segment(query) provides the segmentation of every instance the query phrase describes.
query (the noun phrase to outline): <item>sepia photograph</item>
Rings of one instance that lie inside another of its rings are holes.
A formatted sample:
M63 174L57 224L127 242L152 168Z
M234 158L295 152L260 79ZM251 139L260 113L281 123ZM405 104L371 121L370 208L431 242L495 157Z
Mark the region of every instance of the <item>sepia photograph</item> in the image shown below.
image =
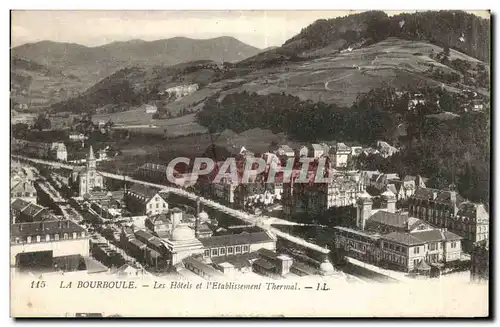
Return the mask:
M200 317L481 318L490 317L490 276L491 88L492 33L490 10L10 10L10 316L16 318L60 317L65 318Z

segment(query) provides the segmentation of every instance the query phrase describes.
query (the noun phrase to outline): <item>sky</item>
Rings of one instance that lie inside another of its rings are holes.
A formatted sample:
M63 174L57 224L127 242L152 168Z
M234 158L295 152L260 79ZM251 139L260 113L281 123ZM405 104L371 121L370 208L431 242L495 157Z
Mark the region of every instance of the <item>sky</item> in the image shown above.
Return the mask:
M76 43L87 46L97 46L116 41L125 41L135 39L150 41L180 36L198 39L204 39L222 36L232 36L243 42L261 49L271 46L280 46L288 39L299 33L301 29L309 25L318 19L343 16L362 11L222 11L151 11L139 10L131 11L79 10L66 11L58 10L14 10L11 15L11 43L12 47L27 43L45 40L60 42ZM485 11L469 11L483 17L489 17L489 13ZM403 11L385 11L390 15L401 13Z

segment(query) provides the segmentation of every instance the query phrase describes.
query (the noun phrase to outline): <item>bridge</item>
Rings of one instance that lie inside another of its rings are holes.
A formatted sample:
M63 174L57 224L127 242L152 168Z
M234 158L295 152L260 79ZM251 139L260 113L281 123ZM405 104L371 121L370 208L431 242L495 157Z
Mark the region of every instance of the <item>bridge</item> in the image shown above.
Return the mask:
M159 189L162 192L175 194L189 199L195 201L199 198L201 203L204 205L237 218L248 223L259 227L275 235L293 243L320 253L324 255L328 255L330 250L306 241L303 239L281 231L271 226L270 221L273 221L274 217L272 217L261 215L252 215L245 212L227 207L210 199L203 198L193 193L181 189L139 180L133 178L128 176L99 171L101 175L107 178L133 183L139 184ZM16 155L12 155L12 157L23 160L56 168L73 169L75 166L62 163Z

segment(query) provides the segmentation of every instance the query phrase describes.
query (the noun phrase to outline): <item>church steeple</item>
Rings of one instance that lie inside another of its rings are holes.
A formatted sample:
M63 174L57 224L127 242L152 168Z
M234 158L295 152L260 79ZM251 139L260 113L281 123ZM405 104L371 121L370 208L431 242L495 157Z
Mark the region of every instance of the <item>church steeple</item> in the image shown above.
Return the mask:
M93 148L91 144L90 148L89 153L87 160L87 168L90 169L95 169L96 167L96 160L94 154Z
M90 145L89 156L88 155L88 160L95 160L94 152L93 149L92 145Z

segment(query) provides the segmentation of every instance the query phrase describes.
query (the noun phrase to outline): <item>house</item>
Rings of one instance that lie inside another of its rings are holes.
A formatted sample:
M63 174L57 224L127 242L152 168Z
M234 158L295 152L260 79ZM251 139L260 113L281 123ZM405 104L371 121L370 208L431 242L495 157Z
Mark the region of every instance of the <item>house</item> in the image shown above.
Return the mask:
M67 149L64 143L52 143L51 148L51 153L52 157L56 159L56 160L67 161Z
M126 206L129 211L134 214L141 215L156 215L168 211L168 203L162 196L157 189L155 189L139 184L135 184L126 192L125 199Z
M323 156L327 156L329 153L329 146L324 143L320 143L322 144L311 144L309 148L308 155L310 157L317 159Z
M470 106L472 111L483 111L484 109L484 105L482 100L478 99L473 99Z
M277 149L275 153L280 156L285 156L289 158L293 157L295 156L295 152L290 146L286 145L280 145L278 149Z
M41 206L31 202L19 198L14 200L10 205L11 213L11 223L19 223L36 222L52 220L57 218L45 208Z
M352 151L350 147L349 147L344 143L337 143L333 150L333 153L331 159L332 159L333 167L338 168L342 168L347 167L347 162L350 156Z
M153 114L157 113L158 110L156 106L147 104L146 104L144 105L143 106L143 110L145 110L145 113L148 114Z
M371 186L378 190L383 190L387 188L387 185L391 184L391 183L396 180L400 180L398 174L394 173L384 173L382 174L373 174L369 182L369 186Z
M399 152L399 149L396 148L388 144L387 142L383 141L378 141L377 144L377 148L379 152L380 156L384 157L382 158L387 158Z
M408 102L408 109L409 111L414 110L417 106L418 105L425 105L426 101L422 93L416 93L412 95Z
M73 141L82 141L87 139L87 137L82 133L70 133L69 135L69 139Z
M36 204L37 202L37 192L31 181L27 181L23 178L20 179L15 181L11 184L10 195L11 199L20 199Z

